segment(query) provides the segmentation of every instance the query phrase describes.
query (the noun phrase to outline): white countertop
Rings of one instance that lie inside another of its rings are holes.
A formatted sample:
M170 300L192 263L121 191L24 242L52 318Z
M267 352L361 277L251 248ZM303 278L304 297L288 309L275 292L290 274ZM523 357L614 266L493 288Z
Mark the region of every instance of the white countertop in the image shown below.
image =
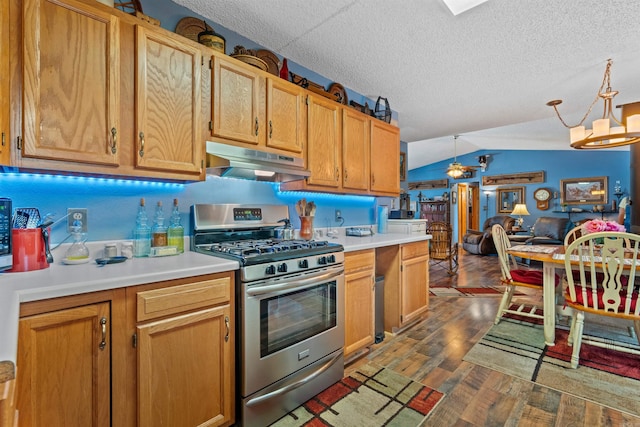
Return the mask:
M151 258L134 258L121 263L102 266L97 265L94 259L100 256L100 248L104 246L104 242L88 243L92 259L89 263L76 265L66 265L61 262L65 250L63 246L53 252L55 262L46 269L28 272L14 273L8 272L0 273L0 361L7 360L15 362L17 351L19 303L131 286L206 274L237 270L239 266L238 262L188 251L181 255ZM340 229L338 238L322 237L328 241L342 244L346 252L425 240L432 237L427 235L413 235L392 233L361 237L344 236L344 229ZM189 248L187 240L184 248Z

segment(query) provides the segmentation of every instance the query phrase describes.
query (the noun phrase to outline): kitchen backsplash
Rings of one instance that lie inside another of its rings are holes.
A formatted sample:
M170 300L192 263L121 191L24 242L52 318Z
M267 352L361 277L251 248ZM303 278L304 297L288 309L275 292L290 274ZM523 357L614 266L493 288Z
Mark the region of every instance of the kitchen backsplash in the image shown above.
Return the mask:
M331 226L371 224L375 223L374 214L377 204L387 204L387 199L381 198L314 193L280 192L278 184L214 177L208 177L206 181L186 184L135 181L48 175L7 173L2 175L0 186L0 196L12 198L14 208L23 207L36 207L43 216L50 213L55 221L65 217L68 208L88 208L88 232L86 237L89 241L118 240L131 239L138 205L141 197L145 198L150 210L160 200L164 206L171 206L174 198L178 198L182 222L187 235L190 230L190 206L197 203L280 204L288 205L293 227L299 228L299 221L294 208L295 201L303 197L314 201L318 207L315 226L323 228ZM51 239L54 244L62 241L69 236L66 229L66 220L62 220L52 226ZM335 209L341 209L344 224L334 221Z

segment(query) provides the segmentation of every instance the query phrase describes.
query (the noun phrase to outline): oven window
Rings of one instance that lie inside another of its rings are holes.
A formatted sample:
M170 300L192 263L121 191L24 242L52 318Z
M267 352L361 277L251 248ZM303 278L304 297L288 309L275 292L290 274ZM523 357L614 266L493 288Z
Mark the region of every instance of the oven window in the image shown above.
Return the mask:
M311 337L336 326L337 318L336 282L332 281L301 290L261 300L260 304L261 358Z

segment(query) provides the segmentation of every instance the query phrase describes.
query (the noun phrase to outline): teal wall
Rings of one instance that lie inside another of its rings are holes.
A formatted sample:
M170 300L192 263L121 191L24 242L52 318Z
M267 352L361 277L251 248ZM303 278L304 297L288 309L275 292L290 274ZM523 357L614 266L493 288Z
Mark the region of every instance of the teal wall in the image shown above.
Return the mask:
M445 172L452 159L408 171L408 181L418 181L448 178L450 186L458 182L474 182L480 184L481 223L486 218L497 214L496 188L523 186L525 190L525 200L530 216L524 218L524 226L532 226L539 216L566 216L567 214L555 212L561 210L560 201L560 181L563 179L607 176L609 193L608 206L611 206L613 189L616 180L620 180L624 192L628 195L630 187L630 156L628 151L573 150L569 151L513 150L493 151L482 151L458 156L457 161L464 165L478 166L477 157L484 154L490 156L486 171L477 170L472 178L456 180L448 177ZM536 171L545 171L545 179L544 183L482 186L482 175L487 176ZM533 194L536 188L545 187L557 193L558 197L550 202L550 208L544 211L537 209ZM423 198L431 198L442 195L445 190L421 190ZM584 218L587 214L571 214L572 221ZM571 206L591 211L593 205ZM419 191L411 190L412 200L417 200ZM489 192L488 204L485 191Z

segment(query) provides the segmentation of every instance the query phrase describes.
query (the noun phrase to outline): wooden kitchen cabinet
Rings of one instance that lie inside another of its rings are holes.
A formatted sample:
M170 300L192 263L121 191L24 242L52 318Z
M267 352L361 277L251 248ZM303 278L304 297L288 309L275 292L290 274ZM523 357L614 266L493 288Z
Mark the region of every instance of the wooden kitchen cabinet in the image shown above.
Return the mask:
M311 186L318 186L333 189L339 188L342 177L342 164L341 139L340 105L320 96L308 95L308 132L307 167L311 174L305 181Z
M400 137L398 128L380 120L371 119L371 175L370 188L372 193L382 195L397 196L400 192Z
M213 114L212 135L232 144L263 150L293 153L302 157L306 132L305 127L305 94L303 89L277 77L273 77L251 66L244 64L239 61L218 55L213 55Z
M429 300L429 263L428 240L404 244L388 246L376 249L376 275L383 275L385 279L384 304L384 325L385 331L396 333L415 323L428 308Z
M162 425L199 426L225 426L234 423L235 397L235 383L233 281L230 275L219 276L214 278L202 278L174 286L168 286L160 284L127 289L128 305L135 299L137 356L137 427L153 427Z
M60 298L48 305L42 302L22 304L19 325L17 371L17 406L20 425L36 427L61 427L112 426L111 408L112 402L112 362L117 367L117 362L112 359L113 350L112 343L113 331L112 310L110 296L106 294L84 298ZM118 379L114 378L114 388L118 383Z
M202 109L203 100L210 105L210 92L203 96L201 77L210 75L201 58L206 48L114 8L86 0L10 0L11 33L24 35L19 41L23 49L12 49L10 60L16 70L11 72L11 120L15 144L10 163L24 170L43 172L47 171L119 177L139 177L186 181L204 180L204 163L205 135L201 118L210 108Z
M343 167L342 182L342 187L345 189L367 192L369 188L370 166L370 147L371 143L370 128L370 118L365 115L350 108L342 108L342 163Z
M0 165L9 165L11 160L10 155L11 155L10 144L11 139L10 124L10 61L9 62L10 55L9 48L10 44L9 5L9 1L2 1L0 4Z
M203 170L204 140L201 130L201 79L202 55L200 49L139 25L136 25L136 118L135 135L138 141L135 147L136 167L155 170L178 171L198 175Z
M23 101L21 156L28 159L48 159L113 166L118 165L121 152L117 143L118 133L122 131L119 124L120 37L118 17L101 9L92 7L84 3L71 0L22 0L23 25L22 50L23 54L22 71L24 84L22 88Z
M359 352L374 343L375 339L375 249L345 253L345 342L344 351L345 361L353 357L357 357Z

